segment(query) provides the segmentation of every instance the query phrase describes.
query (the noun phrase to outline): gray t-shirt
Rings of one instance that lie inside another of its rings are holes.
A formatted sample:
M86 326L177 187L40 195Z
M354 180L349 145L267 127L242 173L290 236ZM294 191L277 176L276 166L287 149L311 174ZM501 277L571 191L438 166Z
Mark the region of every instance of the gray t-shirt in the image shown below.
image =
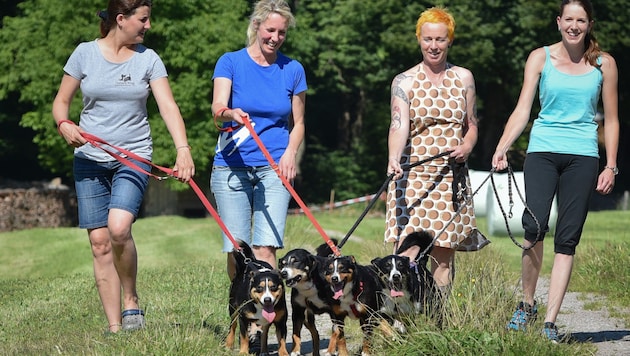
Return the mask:
M142 45L137 45L135 54L125 62L113 63L106 60L102 54L96 40L79 44L69 58L64 68L64 72L81 82L80 86L83 97L83 109L81 113L79 125L86 132L100 138L113 145L127 150L146 159L152 159L152 145L151 132L148 121L146 104L150 89L149 82L168 75L166 69L158 54ZM112 161L115 159L99 148L87 144L75 149L75 156L102 162Z

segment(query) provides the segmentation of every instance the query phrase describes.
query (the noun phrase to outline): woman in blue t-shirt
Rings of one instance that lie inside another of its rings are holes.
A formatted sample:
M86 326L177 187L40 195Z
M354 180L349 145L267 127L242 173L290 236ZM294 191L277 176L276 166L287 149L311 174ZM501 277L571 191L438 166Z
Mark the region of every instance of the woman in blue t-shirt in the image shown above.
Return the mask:
M278 51L286 39L288 29L295 21L290 8L284 0L263 0L256 3L247 32L248 46L237 51L223 54L217 62L213 76L214 87L212 109L217 123L223 126L218 139L211 177L211 189L216 201L219 215L233 236L250 244L257 259L265 261L276 267L276 250L283 247L283 238L290 194L243 123L243 117L249 119L254 129L278 166L280 173L290 181L294 179L297 173L296 156L304 137L304 123L305 101L307 87L304 69L299 62L284 55ZM234 276L234 262L228 252L228 274L231 280ZM232 251L233 245L224 234L224 252Z
M522 217L525 234L524 251L522 257L522 275L523 299L518 305L507 329L523 330L537 317L537 307L534 297L543 257L543 238L548 229L550 209L555 195L558 203L558 218L554 240L555 255L551 275L543 335L553 342L560 341L555 323L570 279L575 251L580 239L593 189L603 195L611 193L618 170L616 163L619 135L617 84L618 78L616 63L611 55L601 50L593 35L593 7L589 0L564 0L561 4L557 24L562 41L532 51L525 66L523 87L515 109L509 118L492 160L492 166L500 170L508 168L506 153L528 123L533 102L538 86L541 109L532 127L524 168L526 202L532 213L526 211ZM603 103L606 164L600 174L596 114L600 95Z

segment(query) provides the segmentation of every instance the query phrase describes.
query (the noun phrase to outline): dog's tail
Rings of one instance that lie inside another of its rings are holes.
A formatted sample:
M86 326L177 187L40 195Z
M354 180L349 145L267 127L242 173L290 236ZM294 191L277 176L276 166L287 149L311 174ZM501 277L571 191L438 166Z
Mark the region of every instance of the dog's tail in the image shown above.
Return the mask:
M430 233L424 230L420 230L422 231L417 231L410 234L406 237L396 251L396 254L400 254L410 248L414 246L418 246L421 253L426 250L426 254L430 253L433 247L433 238ZM421 257L424 259L425 255ZM416 256L416 260L419 258Z
M233 249L231 252L235 260L237 270L242 271L244 270L246 265L251 261L255 259L252 248L243 240L236 240L241 250Z

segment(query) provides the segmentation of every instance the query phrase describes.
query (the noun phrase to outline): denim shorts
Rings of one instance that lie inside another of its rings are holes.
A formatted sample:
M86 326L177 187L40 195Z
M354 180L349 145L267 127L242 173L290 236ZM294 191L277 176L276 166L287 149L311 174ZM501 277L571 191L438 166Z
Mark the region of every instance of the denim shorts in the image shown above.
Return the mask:
M282 248L287 213L291 195L271 166L237 168L220 166L213 166L211 177L210 186L217 205L218 214L232 236L236 239L242 240L253 246L261 246ZM234 245L223 232L223 252L233 251Z
M121 209L129 212L137 217L141 206L144 194L148 184L149 176L117 161L107 162L101 162L75 157L73 171L74 169L75 187L78 201L79 223L79 228L92 229L107 226L109 209ZM147 171L151 169L150 164L135 161L133 162Z

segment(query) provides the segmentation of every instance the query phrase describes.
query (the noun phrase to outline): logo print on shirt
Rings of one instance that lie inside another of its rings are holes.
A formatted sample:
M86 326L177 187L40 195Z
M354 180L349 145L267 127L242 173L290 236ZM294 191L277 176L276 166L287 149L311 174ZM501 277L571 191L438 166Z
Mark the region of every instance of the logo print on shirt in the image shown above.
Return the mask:
M131 75L129 74L121 74L119 79L118 80L117 85L120 86L126 86L133 85L133 83L131 81Z
M241 128L231 133L227 132L221 132L217 144L217 152L222 152L224 156L228 156L232 155L245 140L251 136L249 131L246 127L241 127ZM230 144L232 144L231 150L228 152L223 152ZM252 127L255 127L255 124L252 120L251 123Z

